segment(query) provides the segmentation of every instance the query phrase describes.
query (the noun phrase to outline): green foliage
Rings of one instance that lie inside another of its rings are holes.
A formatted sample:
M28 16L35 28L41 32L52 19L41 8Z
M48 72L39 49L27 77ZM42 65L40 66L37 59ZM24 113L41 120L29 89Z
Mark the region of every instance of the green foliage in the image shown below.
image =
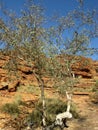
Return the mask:
M21 100L21 96L18 94L19 95L15 95L13 103L8 103L4 104L1 108L1 111L7 113L16 118L17 116L18 118L19 114L21 114L21 109L18 107L22 106L26 106L26 103L25 102Z
M82 6L81 8L77 7L74 11L70 12L64 16L60 17L55 17L55 22L54 24L52 20L52 26L47 28L45 25L46 21L45 22L46 19L44 13L44 8L39 5L35 4L33 0L31 0L26 4L26 8L23 8L23 9L20 13L19 17L12 12L5 15L6 9L1 12L7 17L8 21L6 22L1 16L0 25L0 43L4 45L2 49L2 52L4 52L10 56L10 60L8 60L8 64L6 61L6 69L11 70L15 75L15 70L17 74L17 72L18 66L21 59L26 62L26 64L31 66L32 68L33 73L34 75L34 70L39 77L42 77L46 72L45 73L46 69L49 77L49 73L53 78L65 79L67 76L71 76L71 65L77 61L74 57L70 59L69 55L73 56L77 55L83 55L90 54L90 52L95 52L95 48L89 48L90 40L91 38L95 38L97 35L98 37L97 32L94 28L98 26L96 16L96 11L89 11L83 10ZM63 87L61 87L59 91L63 94ZM31 86L30 88L29 86L28 91L30 90L31 92ZM72 32L68 35L64 35L68 34L68 32ZM70 86L68 82L66 86ZM62 59L61 56L65 56ZM84 64L87 65L87 63ZM49 21L51 20L46 20Z
M98 87L98 80L96 80L95 86Z
M74 103L72 103L71 110L72 113L74 118L79 118L80 117L78 112L77 109L76 104Z
M97 27L96 12L92 11L87 11L82 8L75 8L75 10L66 14L66 16L59 17L55 18L55 22L54 24L52 20L53 26L47 28L45 24L46 23L47 24L46 19L44 16L44 10L40 5L34 4L33 0L30 0L26 6L26 8L23 8L20 15L18 16L12 13L6 13L6 16L8 21L6 22L1 16L0 23L0 40L1 46L3 42L3 46L2 51L9 55L10 58L6 64L5 67L10 71L17 74L18 65L20 64L20 60L22 59L26 64L31 66L33 74L35 73L35 77L41 77L38 79L38 83L41 84L40 86L41 93L41 97L44 97L44 83L40 82L40 80L46 72L46 71L49 73L45 74L54 78L58 81L59 80L60 82L55 85L57 88L60 94L65 94L65 90L70 87L71 88L71 90L74 85L74 81L72 81L71 71L71 65L76 62L75 58L69 58L69 55L73 56L78 55L84 55L92 53L94 50L93 48L89 48L90 40L91 38L95 38L97 35L98 30L96 32ZM55 118L56 114L66 111L66 103L63 102L59 100L47 100L46 103L46 112L47 120L50 124ZM3 106L4 111L12 115L16 113L20 114L19 113L18 105L22 103L20 99L16 97L16 102L12 104L6 104ZM35 110L30 116L37 124L41 124L42 118L42 111L43 107L41 102L39 102L36 106ZM28 87L23 90L21 89L22 93L24 90L26 91L39 94L39 89L37 90L33 87L29 85ZM71 110L72 112L75 117L77 116L76 108L75 108L72 103ZM62 57L58 57L58 55L62 55L65 54L65 57L61 58ZM3 10L3 12L7 12L9 10ZM64 78L64 81L61 85L61 80L63 81ZM68 32L72 32L68 35L64 34L68 34ZM70 77L70 80L67 79L67 77ZM82 7L82 2L80 2L81 6ZM66 55L68 55L68 56L66 60ZM47 20L48 21L50 22L50 20ZM84 64L87 65L87 63ZM48 60L45 59L47 58ZM63 61L61 60L64 59Z
M64 78L59 78L54 85L54 87L58 92L61 96L65 96L66 95L66 91L71 91L72 93L73 87L78 81L79 80L72 77L70 78L71 77L66 77L65 75L65 81L61 79L63 79Z
M93 86L92 88L92 92L96 92L97 91L96 86Z
M22 99L20 94L16 94L14 97L14 103L18 105L21 105L22 103Z
M98 80L96 80L96 82L93 88L92 87L92 92L97 92L98 90Z
M7 103L3 105L1 109L3 113L4 112L10 114L11 116L15 116L15 117L19 115L20 111L17 104L13 103Z
M67 106L66 102L63 101L58 99L46 99L46 119L47 125L48 125L55 121L55 118L58 113L62 113L62 112L66 111ZM34 111L28 116L29 120L31 120L37 124L37 125L41 125L42 121L42 103L40 100L36 105L36 107ZM72 103L71 110L72 113L74 118L78 118L79 116L77 112L75 104Z
M97 79L95 85L92 89L92 92L94 92L90 97L91 101L96 104L98 103L98 81Z
M40 88L38 86L30 85L25 85L27 86L22 86L18 88L18 92L22 93L20 92L32 93L33 95L33 93L37 95L41 94L40 93Z
M37 124L35 125L40 126L42 123L42 112L36 109L31 113L29 114L27 118L27 122L34 122L34 124Z

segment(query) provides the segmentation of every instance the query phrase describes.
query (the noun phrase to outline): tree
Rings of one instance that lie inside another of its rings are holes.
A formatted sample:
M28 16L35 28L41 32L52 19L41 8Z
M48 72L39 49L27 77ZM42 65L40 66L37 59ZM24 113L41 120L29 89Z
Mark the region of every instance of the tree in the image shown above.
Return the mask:
M44 44L43 39L45 31L42 25L44 23L43 8L39 5L34 4L32 1L28 1L27 7L21 12L21 16L19 17L18 15L18 18L15 14L11 13L5 13L5 10L3 11L8 18L9 23L4 23L6 22L2 19L1 18L0 25L0 31L1 35L0 40L1 45L3 43L4 45L2 49L3 54L5 52L10 58L7 64L7 69L8 67L9 71L15 73L15 71L17 71L20 60L24 60L26 61L28 66L32 67L33 74L34 74L38 82L39 86L41 90L41 97L43 104L43 111L42 109L43 115L43 120L42 118L43 125L46 125L45 118L45 105L44 86L44 82L42 78L43 70L44 72L44 67L46 62L45 60L45 56L43 52ZM34 65L36 69L33 69Z
M98 52L98 49L92 48L91 49L90 44L93 44L89 41L94 38L98 38L98 26L97 15L97 11L93 10L89 11L84 8L85 4L83 0L79 0L79 7L73 11L68 13L66 16L63 16L59 18L54 16L56 24L50 28L49 27L48 35L49 37L48 44L50 48L45 52L48 52L52 58L51 58L53 61L54 62L54 57L59 57L55 59L56 60L54 64L56 65L55 70L58 68L56 72L57 72L59 76L63 77L66 73L67 76L68 74L71 79L72 82L72 78L71 78L73 74L72 69L71 69L73 64L77 62L77 60L81 60L76 56L86 56L91 55ZM65 71L61 71L62 69L60 68L66 68ZM71 86L73 86L72 84L71 82ZM61 63L62 62L64 63Z
M51 69L52 73L55 77L56 83L57 83L57 87L61 89L61 86L64 93L64 89L66 93L67 89L72 94L75 81L74 78L74 73L72 70L72 65L76 63L80 58L76 56L86 56L91 55L94 53L98 52L98 49L92 48L90 46L91 43L90 42L92 38L97 38L98 36L98 22L96 18L97 14L98 13L94 10L90 11L86 11L84 8L84 4L82 3L85 1L79 1L80 3L80 5L78 9L68 13L68 15L55 19L56 23L57 21L56 25L49 28L48 35L49 39L47 42L49 46L47 51L50 57ZM64 118L66 112L59 115L58 113L57 117L59 117L59 120L63 118ZM63 120L62 122L58 122L62 124L63 124ZM50 50L49 48L50 46Z
M11 13L4 10L4 13L7 17L7 23L2 17L0 20L0 42L1 46L3 43L2 51L0 52L6 52L6 53L10 58L7 65L9 70L14 73L17 72L17 68L20 61L20 60L24 60L26 61L28 66L32 67L32 72L35 76L41 89L41 98L43 103L43 108L42 112L43 118L42 117L43 126L46 126L46 122L45 105L44 84L43 76L48 75L54 78L54 81L57 85L59 82L59 87L63 86L63 91L64 89L66 93L66 89L69 88L70 93L72 93L72 89L74 85L74 77L71 75L73 74L72 69L72 64L77 62L77 60L76 56L79 55L85 55L91 52L91 54L96 51L94 48L89 47L91 37L92 38L94 38L98 36L98 24L96 18L96 12L95 10L89 11L83 10L84 6L83 1L80 1L80 7L76 10L70 12L65 16L55 19L56 23L51 27L47 28L46 29L44 25L45 23L45 18L43 14L44 9L39 5L33 4L35 3L30 0L27 5L25 9L21 11L21 15L17 16L16 14L11 12ZM34 67L37 69L33 69Z

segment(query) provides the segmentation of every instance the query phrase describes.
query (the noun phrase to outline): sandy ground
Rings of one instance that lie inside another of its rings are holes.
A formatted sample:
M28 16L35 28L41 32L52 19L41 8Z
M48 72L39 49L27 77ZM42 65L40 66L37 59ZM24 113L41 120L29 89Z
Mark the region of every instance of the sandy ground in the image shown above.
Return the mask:
M80 119L73 119L68 121L67 123L69 127L64 129L64 130L68 129L66 130L98 130L98 105L96 105L92 104L90 100L88 95L76 95L74 96L73 97L73 102L77 105L77 109L81 117ZM3 91L1 92L0 93L0 106L1 106L6 103L11 102L12 102L16 99L14 98L17 92L12 93L8 93L8 92ZM4 124L9 120L10 116L6 114L2 113L0 113L0 130L14 130L13 128L5 126L7 127L3 128ZM38 96L30 94L22 93L21 94L22 99L26 101L31 100L33 101L38 99ZM47 97L55 97L59 95L55 95L57 94L49 90L46 90L46 93Z

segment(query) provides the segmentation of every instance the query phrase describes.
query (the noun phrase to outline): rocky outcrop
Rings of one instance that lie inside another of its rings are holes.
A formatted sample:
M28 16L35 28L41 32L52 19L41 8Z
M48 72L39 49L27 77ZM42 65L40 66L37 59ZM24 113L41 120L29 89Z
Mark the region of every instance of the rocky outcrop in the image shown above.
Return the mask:
M76 63L72 65L72 69L76 77L80 77L81 76L83 78L93 78L96 74L96 70L94 65L94 61L92 59L83 57L79 57L79 61L78 59Z
M29 84L38 85L36 77L34 75L31 67L27 65L25 61L20 60L19 64L15 73L14 69L11 73L10 73L6 67L6 64L9 59L9 57L5 55L2 55L0 58L0 90L8 90L10 92L17 91L17 88L21 85L27 85L29 82ZM83 86L85 87L90 85L94 83L93 81L93 83L89 82L91 80L88 79L90 79L94 79L95 76L97 80L98 78L98 61L93 61L92 59L83 57L80 57L75 64L72 65L72 70L74 73L76 78L79 78L86 79L90 80L85 83L87 84L86 85L82 83L81 85L79 84L78 83L76 87L83 87ZM49 78L46 78L44 77L45 82L46 86L52 85L53 84L52 80L49 85ZM32 65L33 67L33 64Z

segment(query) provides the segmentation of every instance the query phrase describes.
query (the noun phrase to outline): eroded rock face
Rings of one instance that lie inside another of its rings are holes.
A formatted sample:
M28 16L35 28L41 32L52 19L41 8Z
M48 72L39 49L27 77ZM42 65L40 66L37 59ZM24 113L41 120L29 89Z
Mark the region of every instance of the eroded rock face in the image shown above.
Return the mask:
M93 78L96 74L96 72L94 64L93 65L94 61L92 59L83 57L80 57L79 60L76 61L78 62L72 65L72 69L76 77L82 76L80 77L84 78Z
M17 91L18 88L20 84L20 81L17 80L13 82L10 82L8 86L8 90L9 92L13 92Z
M8 56L4 56L4 55L0 57L0 90L8 90L9 92L16 91L17 91L17 87L19 87L19 85L25 85L29 83L31 84L38 85L36 78L33 74L32 68L31 67L27 65L25 61L20 61L18 66L17 69L17 74L16 74L13 69L13 73L9 73L6 67L6 63L8 62L9 58ZM77 62L78 63L73 64L72 66L72 70L75 75L76 78L79 77L83 78L94 79L92 78L98 76L98 61L93 61L92 59L88 58L81 57ZM49 80L45 78L44 79L46 83Z
M1 82L0 85L0 90L7 90L8 88L8 84L9 86L8 82Z

